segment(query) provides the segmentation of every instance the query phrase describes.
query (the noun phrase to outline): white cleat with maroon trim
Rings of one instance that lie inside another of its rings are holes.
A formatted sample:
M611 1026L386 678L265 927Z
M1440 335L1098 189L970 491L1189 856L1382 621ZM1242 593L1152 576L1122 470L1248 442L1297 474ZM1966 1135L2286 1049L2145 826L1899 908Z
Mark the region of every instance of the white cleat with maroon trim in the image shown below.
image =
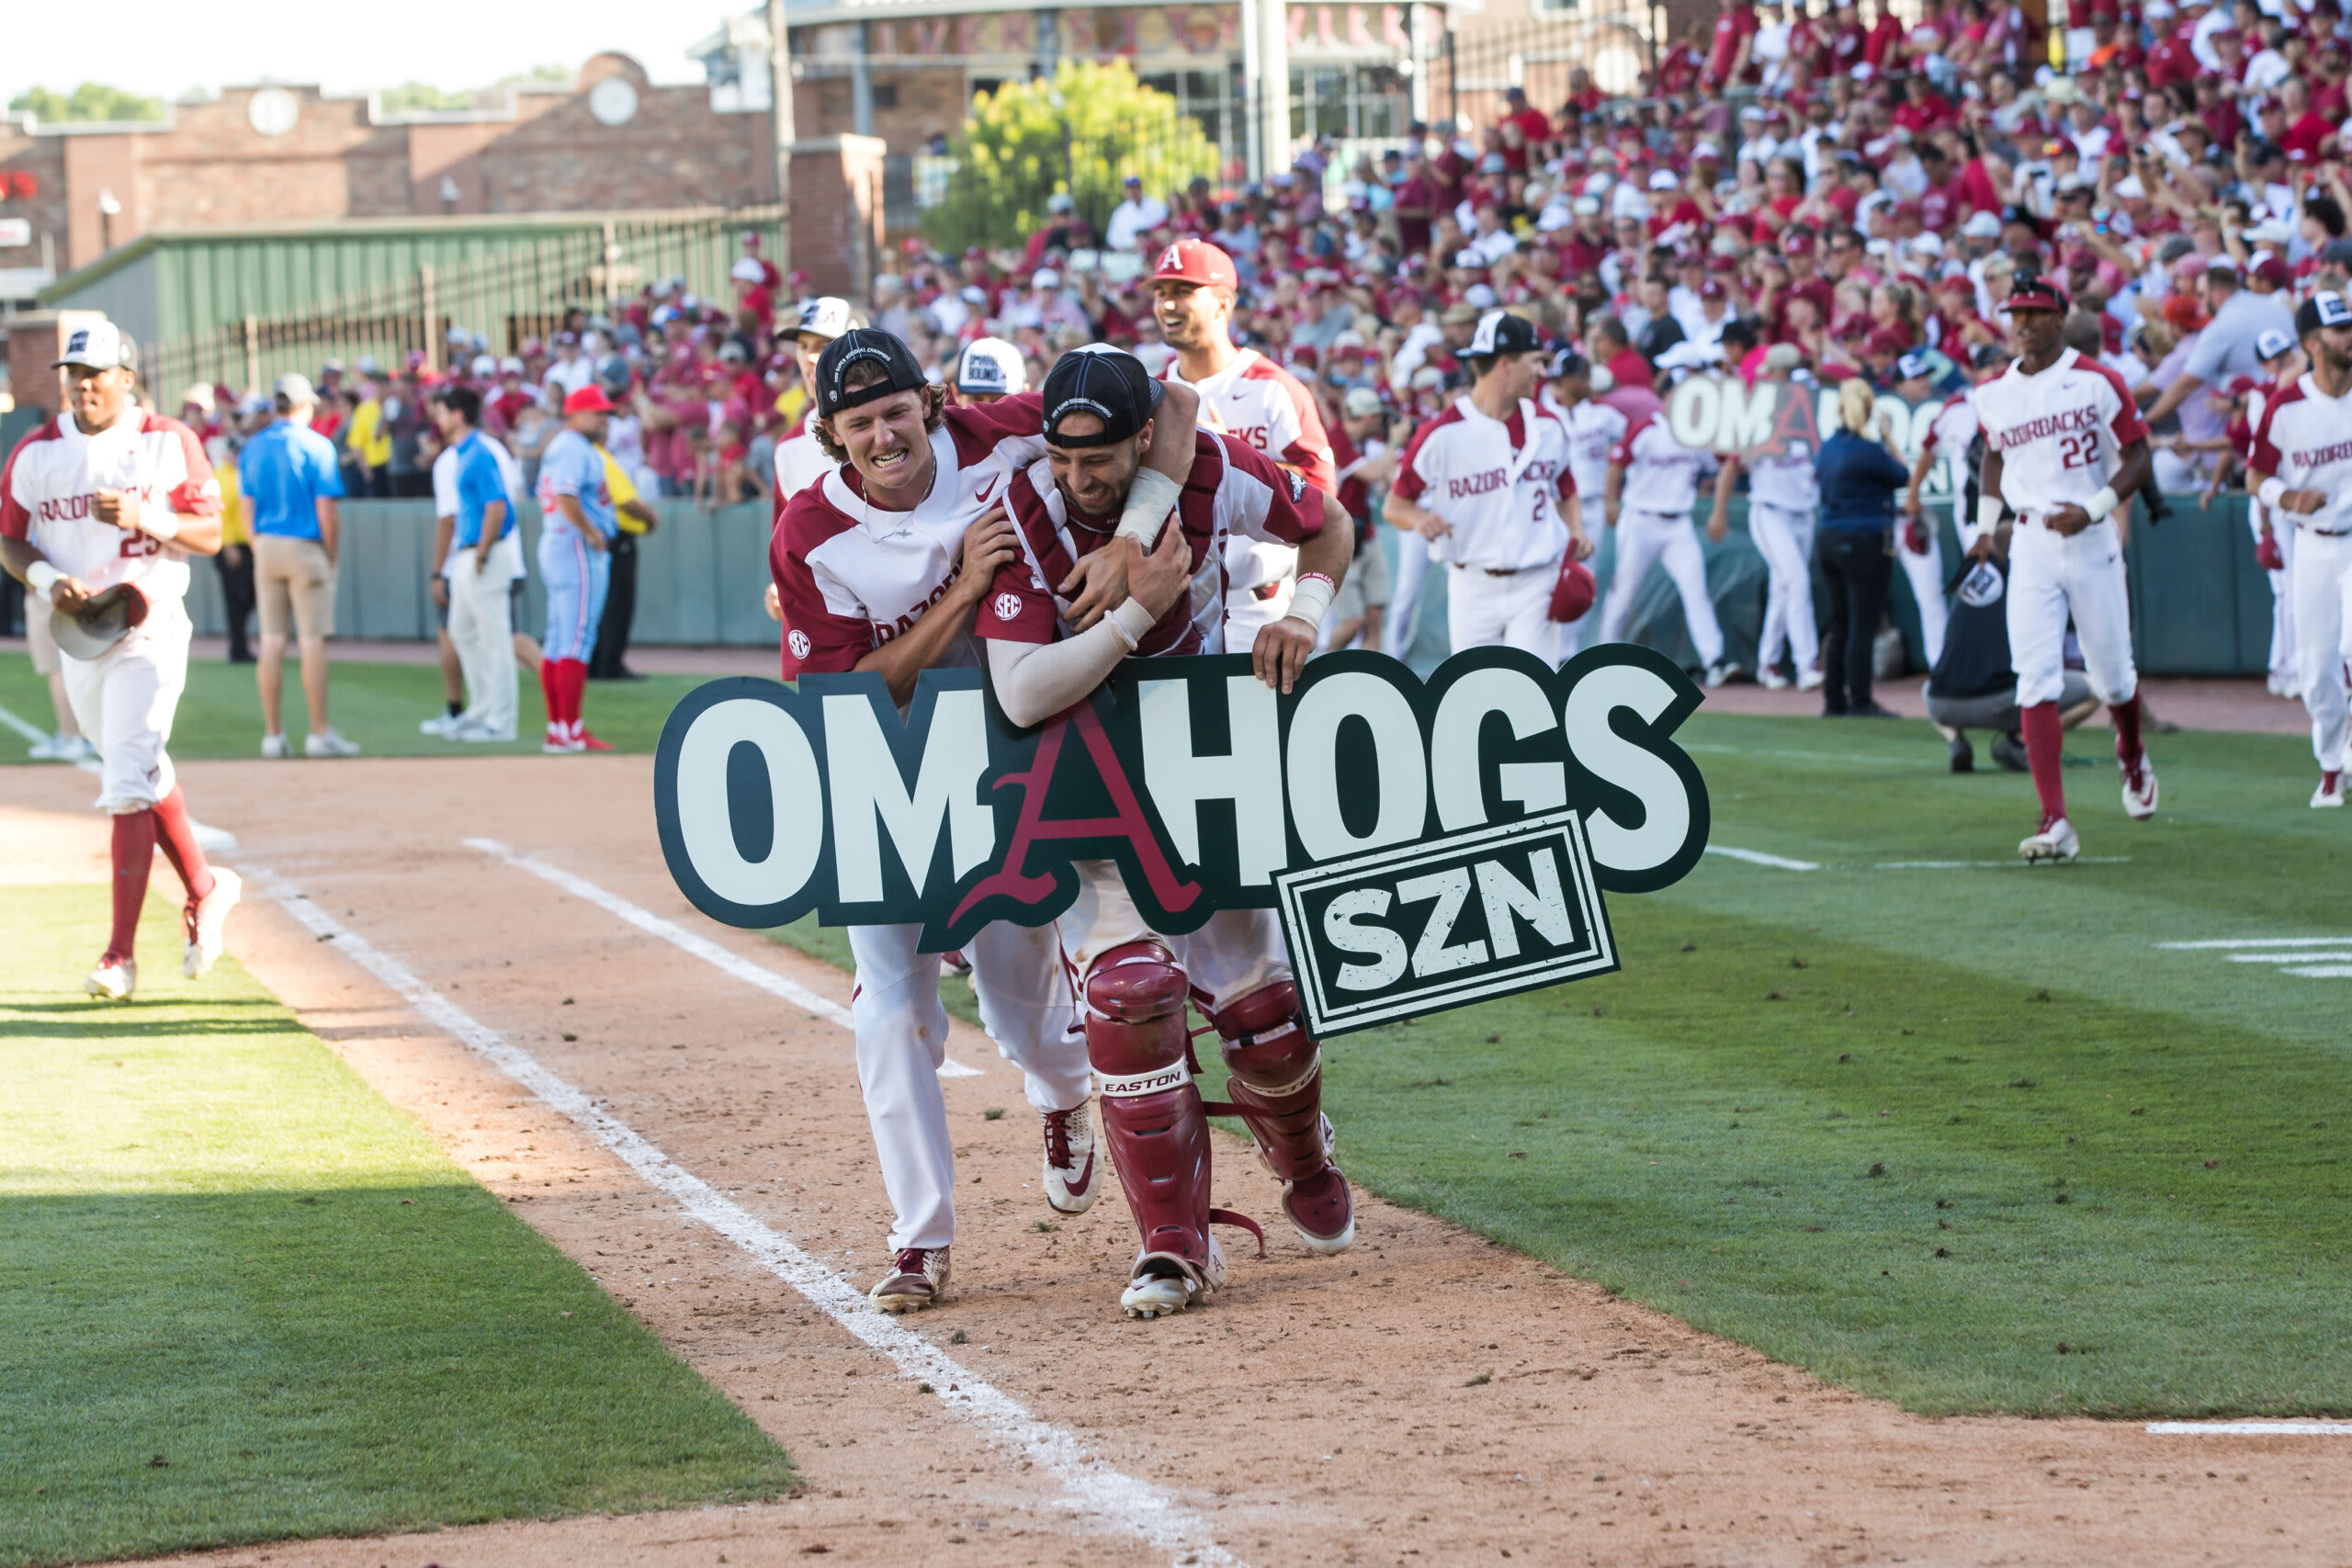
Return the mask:
M2324 773L2320 784L2309 803L2312 808L2341 808L2345 803L2342 773L2339 770Z
M943 1298L951 1276L949 1247L905 1248L895 1254L892 1272L878 1282L868 1294L878 1312L892 1314L926 1310Z
M2073 861L2078 857L2080 850L2079 839L2065 818L2047 818L2038 830L2022 840L2018 848L2020 858L2028 863L2045 861Z
M2124 809L2134 820L2146 820L2155 814L2158 802L2158 784L2154 773L2143 752L2134 765L2121 767L2121 796Z
M1102 1190L1102 1169L1089 1102L1083 1100L1072 1110L1041 1113L1044 1139L1043 1187L1049 1204L1058 1213L1074 1215L1085 1213L1097 1201Z

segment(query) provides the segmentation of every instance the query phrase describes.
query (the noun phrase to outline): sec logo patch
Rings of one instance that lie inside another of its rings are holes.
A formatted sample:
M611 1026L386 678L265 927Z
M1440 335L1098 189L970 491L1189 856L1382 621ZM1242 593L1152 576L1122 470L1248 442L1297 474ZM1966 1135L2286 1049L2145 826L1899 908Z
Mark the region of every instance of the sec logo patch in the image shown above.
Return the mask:
M1004 592L997 595L993 600L992 608L999 619L1007 622L1014 621L1021 615L1023 601L1020 595L1012 592Z
M787 634L787 643L795 658L804 660L808 657L812 646L809 637L803 631L795 628Z

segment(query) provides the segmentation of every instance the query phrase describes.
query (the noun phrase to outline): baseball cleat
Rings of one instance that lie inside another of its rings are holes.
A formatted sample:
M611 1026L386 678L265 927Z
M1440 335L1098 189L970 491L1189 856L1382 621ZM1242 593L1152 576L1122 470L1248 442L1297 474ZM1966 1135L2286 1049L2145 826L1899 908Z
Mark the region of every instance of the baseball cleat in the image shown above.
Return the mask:
M1355 1234L1351 1190L1337 1166L1328 1166L1316 1177L1286 1185L1283 1200L1284 1213L1309 1250L1322 1256L1334 1256L1351 1247Z
M1992 755L2000 767L2011 773L2023 773L2030 772L2030 761L2021 739L2017 735L2004 734L1996 739L1992 747Z
M2309 803L2312 808L2341 808L2345 803L2342 774L2340 771L2324 772L2321 783Z
M2121 795L2123 807L2128 815L2135 820L2146 820L2155 814L2158 803L2158 785L2156 777L2143 752L2135 764L2121 768Z
M135 990L137 969L134 958L109 952L103 956L85 982L85 991L89 996L114 1000L129 1000Z
M1973 773L1974 768L1974 753L1973 746L1965 735L1954 735L1949 745L1949 771L1954 774Z
M1073 1215L1084 1213L1096 1202L1102 1191L1101 1170L1089 1102L1082 1101L1071 1110L1041 1113L1044 1139L1043 1187L1050 1207L1059 1213Z
M451 738L462 720L462 715L445 714L420 722L419 733L425 736L447 739Z
M1797 689L1801 692L1811 692L1824 684L1826 677L1823 671L1815 666L1799 671L1796 682Z
M1705 669L1702 678L1702 683L1709 688L1719 688L1742 677L1745 673L1744 668L1735 661L1719 660Z
M1758 675L1758 683L1768 690L1782 690L1790 688L1792 683L1789 677L1781 673L1777 667L1767 666Z
M2018 847L2018 855L2027 863L2076 859L2081 852L2078 837L2065 818L2047 818L2038 830L2022 840Z
M266 735L261 745L261 756L266 760L285 760L292 755L288 738L282 734Z
M303 749L304 757L311 759L349 758L360 755L361 748L331 727L324 730L312 732L306 737Z
M232 869L213 867L214 884L212 890L201 899L192 902L186 913L187 938L184 954L183 976L190 980L199 978L209 972L222 952L224 920L242 897L242 878Z
M580 748L587 751L608 751L614 750L613 745L583 730L575 738Z
M565 739L549 738L543 740L541 750L546 755L565 755L583 752L587 750L583 743Z
M950 1278L950 1249L946 1247L926 1248L904 1248L896 1255L892 1272L875 1286L869 1295L877 1310L891 1314L924 1310L942 1300Z
M1130 1283L1120 1297L1121 1311L1130 1318L1149 1319L1180 1314L1196 1302L1205 1303L1226 1283L1227 1270L1221 1249L1212 1236L1208 1248L1209 1258L1206 1269L1196 1275L1183 1261L1166 1254L1139 1255Z

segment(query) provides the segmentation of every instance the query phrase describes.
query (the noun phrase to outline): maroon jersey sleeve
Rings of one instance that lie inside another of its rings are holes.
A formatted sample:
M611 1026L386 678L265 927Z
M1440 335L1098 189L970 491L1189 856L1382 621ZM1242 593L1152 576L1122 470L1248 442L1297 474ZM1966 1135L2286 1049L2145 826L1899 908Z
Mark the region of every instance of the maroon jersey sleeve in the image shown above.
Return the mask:
M2250 468L2274 478L2278 477L2283 459L2274 441L2273 433L2275 422L2279 411L2302 398L2301 387L2299 380L2267 401L2261 420L2254 434L2247 463Z
M1309 484L1327 494L1337 494L1338 482L1331 443L1313 396L1294 378L1285 377L1286 388L1295 405L1301 428L1300 437L1286 446L1280 460L1298 469Z
M1433 433L1444 420L1442 415L1423 422L1416 430L1400 458L1396 473L1391 484L1392 492L1411 501L1418 501L1426 488L1426 481L1420 470L1419 461L1424 446Z
M1229 438L1219 437L1227 462L1233 470L1259 480L1271 491L1266 515L1260 526L1270 538L1294 546L1320 533L1324 525L1323 495L1329 493L1314 487L1297 472L1277 465L1265 455Z
M142 423L142 433L166 433L176 438L184 466L183 479L168 494L168 503L175 513L191 516L218 516L224 508L213 470L200 442L189 427L175 418L149 415Z
M1016 474L1006 489L1005 502L1021 544L1021 551L996 570L988 597L974 618L974 634L984 638L1037 644L1054 641L1058 626L1058 613L1050 591L1051 583L1067 577L1070 563L1060 545L1051 518L1027 471Z
M828 604L807 554L839 530L839 515L822 502L820 492L812 489L796 496L772 536L770 557L772 576L777 589L784 627L782 645L782 677L789 682L805 673L848 673L875 646L871 621L843 615Z
M1031 391L988 403L948 409L944 417L954 438L959 461L969 465L986 457L1003 440L1018 437L1040 438L1043 431L1043 394Z

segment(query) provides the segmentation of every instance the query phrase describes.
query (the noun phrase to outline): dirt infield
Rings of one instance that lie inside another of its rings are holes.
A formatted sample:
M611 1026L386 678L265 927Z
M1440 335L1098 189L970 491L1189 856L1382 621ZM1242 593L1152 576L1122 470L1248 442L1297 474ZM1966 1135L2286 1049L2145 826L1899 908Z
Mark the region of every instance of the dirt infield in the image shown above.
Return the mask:
M1055 1229L1037 1190L1037 1134L1014 1076L983 1037L958 1025L950 1053L985 1073L944 1083L965 1197L951 1301L909 1325L1121 1472L1170 1491L1244 1562L1980 1563L2339 1562L2352 1557L2352 1487L2333 1439L2150 1436L2139 1424L1915 1419L1625 1303L1429 1217L1366 1200L1353 1252L1317 1260L1283 1226L1265 1261L1236 1254L1233 1288L1209 1308L1157 1325L1122 1321L1114 1299L1134 1235L1117 1196ZM743 1208L860 1285L877 1271L887 1219L844 1032L461 840L484 836L540 857L842 1004L847 977L761 939L703 921L671 887L650 832L649 758L562 758L331 764L194 763L183 770L192 807L242 840L230 857L255 884L229 946L352 1066L789 1448L808 1483L801 1495L768 1506L478 1528L392 1540L278 1544L187 1561L272 1564L754 1564L811 1562L1184 1562L1066 1505L1060 1484L924 1393L747 1254L705 1226L260 893L270 872ZM103 867L103 822L87 812L90 781L67 770L0 769L0 842L7 880L61 880ZM1277 1218L1274 1184L1230 1141L1219 1144L1218 1203Z

